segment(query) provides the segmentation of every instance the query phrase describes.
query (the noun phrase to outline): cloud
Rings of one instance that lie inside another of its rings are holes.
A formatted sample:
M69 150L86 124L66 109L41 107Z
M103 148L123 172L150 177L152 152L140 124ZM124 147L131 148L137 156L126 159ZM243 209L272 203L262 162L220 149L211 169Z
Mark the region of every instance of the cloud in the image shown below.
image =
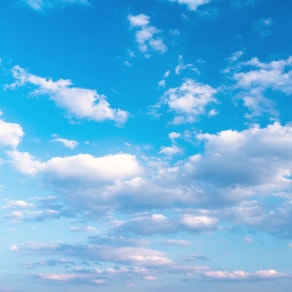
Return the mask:
M207 216L196 216L188 214L186 214L182 216L181 223L184 226L188 229L197 231L208 230L216 229L217 227L218 219L209 217Z
M66 5L71 5L76 4L87 5L89 4L89 0L22 0L23 2L31 8L35 10L40 11L44 9L49 9L58 7L62 7Z
M275 270L271 269L272 270L260 270L253 273L239 270L231 271L233 272L221 271L207 271L203 273L204 277L216 280L230 281L235 280L267 280L271 279L284 278L289 276L286 274L280 273Z
M259 116L266 112L274 117L278 115L275 110L275 103L272 98L269 98L270 93L266 90L270 90L287 95L292 94L292 57L286 58L288 59L277 60L266 63L259 61L258 58L253 58L247 62L241 63L240 69L243 72L235 72L233 77L236 82L236 87L243 91L237 95L237 96L243 100L244 105L249 109L250 113L247 117Z
M142 14L141 14L133 16L133 15L128 16L128 19L130 23L131 28L137 29L135 34L137 43L141 52L146 54L152 51L157 51L161 53L165 53L167 50L167 48L163 40L159 35L160 34L160 30L156 28L156 27L149 24L150 20L149 16Z
M23 136L24 136L24 132L21 126L18 124L6 122L4 120L0 119L0 146L6 146L16 149L19 144L20 143Z
M198 215L188 214L182 214L176 218L168 219L165 215L161 214L148 214L138 215L120 224L117 229L119 233L129 233L143 235L163 234L172 233L182 232L186 231L193 232L201 232L213 230L218 229L218 219L206 215L202 215L197 211Z
M188 63L190 64L185 64L183 58L183 56L181 55L179 55L178 60L178 64L175 68L175 73L178 75L180 75L183 71L188 69L192 71L198 73L196 74L200 74L199 70L192 64Z
M74 218L75 214L62 202L55 197L49 197L34 197L30 198L26 201L20 200L4 200L3 213L4 218L5 218L12 222L17 223L24 221L41 221L48 220L59 219L63 217L67 217Z
M69 80L60 79L56 81L31 74L24 69L18 66L14 66L12 71L15 82L7 87L12 89L19 86L23 86L28 84L36 86L36 88L33 92L33 95L48 95L50 99L55 102L57 106L66 110L71 115L79 119L86 119L96 121L112 120L116 122L116 124L121 125L126 121L129 115L128 112L118 109L111 108L109 103L104 95L99 95L95 90L76 87L72 87L72 82Z
M140 265L148 267L156 267L167 266L173 263L173 261L167 258L164 252L161 252L156 250L137 247L116 247L104 245L71 245L59 243L46 244L42 244L34 242L30 242L25 244L14 244L10 246L10 250L19 253L33 253L38 252L49 253L60 253L64 256L72 256L72 254L81 258L85 257L94 261L114 262L118 264L133 265Z
M57 142L62 144L67 148L71 149L71 150L75 149L78 145L78 142L74 140L70 140L63 138L55 138L51 141L53 142Z
M166 154L164 155L172 156L174 155L183 152L181 151L183 150L178 147L174 145L173 145L169 147L162 147L159 153Z
M289 176L292 170L287 162L292 159L289 149L292 147L292 129L290 125L282 126L278 123L274 123L265 128L261 128L255 126L247 130L239 131L228 130L220 132L216 134L199 134L197 138L205 142L205 154L196 156L190 159L190 164L196 165L197 168L190 170L195 174L202 179L211 182L215 183L223 187L240 187L247 188L251 187L250 191L260 191L255 187L263 185L267 187L265 191L269 190L271 193L274 189L289 187L290 183Z
M202 143L202 154L191 155L177 162L163 161L153 157L137 156L125 153L112 154L98 157L87 154L83 154L61 157L53 157L46 161L41 161L26 152L6 151L12 163L23 174L36 177L46 189L53 191L69 205L72 211L47 205L43 210L55 210L55 217L75 211L80 212L85 211L94 216L99 216L112 209L116 209L120 212L147 211L151 208L182 208L181 214L171 220L164 214L158 211L152 214L148 213L130 218L127 222L120 222L117 229L127 232L144 234L167 233L179 231L197 232L218 229L220 220L228 220L231 224L249 226L272 234L291 237L291 229L284 223L292 221L292 209L288 197L283 196L291 191L292 155L292 125L283 126L277 122L261 129L257 124L243 131L229 130L221 131L215 134L201 133L194 135L191 142ZM266 198L275 195L279 205L268 211L258 204L247 203L260 196ZM197 210L185 210L191 205L195 207L216 209L228 206L229 211L210 213ZM20 218L26 215L22 207L13 215ZM170 139L180 138L177 132L171 132ZM273 224L267 224L273 218ZM43 215L48 217L49 213Z
M187 79L180 87L171 88L165 92L162 101L163 104L167 104L171 111L175 112L176 116L173 122L174 124L191 123L197 120L199 116L205 114L207 108L210 104L218 102L217 101L214 96L216 92L216 90L210 86L202 83L198 83L191 79Z
M180 4L186 5L188 8L188 9L192 10L196 10L199 6L207 4L211 2L211 0L169 0L172 2L176 2Z

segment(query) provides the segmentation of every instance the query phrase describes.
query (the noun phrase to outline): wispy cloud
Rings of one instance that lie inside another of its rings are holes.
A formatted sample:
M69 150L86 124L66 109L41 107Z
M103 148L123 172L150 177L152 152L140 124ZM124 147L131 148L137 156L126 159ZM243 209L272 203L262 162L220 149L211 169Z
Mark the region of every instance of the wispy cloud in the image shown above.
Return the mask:
M195 10L200 6L207 4L211 2L211 0L168 0L172 2L177 2L177 3L185 5L191 10Z
M67 149L68 148L72 150L74 149L78 146L78 142L74 140L72 140L66 139L64 138L57 137L50 141L60 143L64 145Z
M83 5L87 5L90 3L89 0L22 0L23 2L31 8L35 10L40 11L45 9L49 9L53 8L62 7L66 5L72 5L76 4Z

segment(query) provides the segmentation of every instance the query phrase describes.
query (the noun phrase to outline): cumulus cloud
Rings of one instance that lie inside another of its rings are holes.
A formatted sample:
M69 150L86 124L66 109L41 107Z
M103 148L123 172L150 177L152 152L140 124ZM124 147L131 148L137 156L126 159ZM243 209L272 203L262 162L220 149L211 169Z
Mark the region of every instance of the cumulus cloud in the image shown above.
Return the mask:
M290 186L290 181L288 178L292 170L287 163L292 157L289 150L292 145L292 130L291 125L282 126L278 122L263 128L255 126L247 130L239 131L228 130L220 132L216 134L198 134L198 139L204 141L205 145L205 154L196 156L190 159L190 165L197 165L191 171L199 177L207 181L215 183L223 187L252 187L254 191L260 191L254 187L258 186L266 186L265 191L271 192L275 189L280 188L285 188Z
M286 58L288 59L277 60L266 63L262 62L257 58L253 58L250 60L241 64L240 68L241 72L234 73L233 77L236 82L236 87L242 90L244 90L237 96L243 100L245 106L249 109L250 113L247 117L252 117L261 115L266 112L274 117L277 115L275 108L276 107L275 103L266 90L270 90L287 95L292 94L292 57Z
M27 85L27 84L36 86L36 90L32 91L34 95L47 95L57 106L66 110L71 115L79 119L86 119L96 121L112 120L116 122L116 124L121 125L127 120L129 113L120 109L115 109L111 108L106 96L98 94L95 90L76 87L72 87L72 82L69 80L60 79L56 81L31 74L24 69L16 65L12 70L15 81L16 82L6 87L11 88Z
M196 121L198 117L206 113L206 109L210 104L218 102L214 96L216 94L216 90L210 86L206 84L198 83L191 79L187 79L180 87L171 88L165 92L161 102L168 105L169 109L175 112L176 116L173 123L177 124L188 123Z
M24 132L21 126L18 124L6 122L4 120L0 119L0 146L8 146L12 148L16 148L19 144L20 143L23 136L24 136ZM0 117L1 119L1 114Z
M172 2L176 2L180 4L187 5L188 9L192 10L196 10L199 6L207 4L211 2L211 0L169 0Z
M138 14L140 15L132 15L128 16L128 19L130 23L131 28L137 29L136 30L135 37L136 35L136 41L139 47L139 50L144 53L148 53L152 51L157 51L161 53L165 53L167 50L167 48L163 40L159 35L160 35L160 30L158 29L154 26L150 25L150 20L149 16L142 14Z
M73 209L81 211L85 209L96 216L113 208L123 212L128 210L143 211L153 208L166 208L179 207L183 209L190 206L204 208L211 206L215 211L218 207L229 206L228 211L211 213L192 211L183 211L175 218L170 219L163 213L146 214L132 217L126 222L120 222L116 230L140 234L169 233L179 231L198 232L219 229L220 220L227 220L233 224L247 226L273 234L291 238L292 231L286 223L292 220L292 205L287 194L291 191L292 155L292 128L290 124L283 126L277 122L262 128L256 125L243 131L227 130L213 134L199 133L193 137L194 141L201 142L204 149L201 154L196 154L174 163L167 162L149 157L139 157L125 153L114 154L97 157L87 154L83 154L61 157L53 157L46 161L41 161L26 152L15 151L6 151L13 165L26 175L37 176L45 187L56 192ZM42 214L37 213L37 209L27 210L25 201L15 201L9 208L10 219L39 218L57 218L68 212L54 207L45 207ZM278 205L269 210L255 201L259 196L276 198ZM181 136L173 131L169 136L173 140Z

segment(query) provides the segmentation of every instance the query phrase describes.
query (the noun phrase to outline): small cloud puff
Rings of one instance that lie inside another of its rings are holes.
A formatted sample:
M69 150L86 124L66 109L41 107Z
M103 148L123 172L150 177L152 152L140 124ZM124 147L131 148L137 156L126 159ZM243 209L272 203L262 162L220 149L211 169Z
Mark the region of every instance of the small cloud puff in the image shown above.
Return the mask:
M165 53L167 49L166 44L165 46L163 39L159 36L160 32L161 31L154 26L149 25L150 21L150 20L149 16L142 14L140 14L135 16L132 15L128 16L128 18L131 27L137 29L135 36L136 36L136 41L138 45L141 52L146 54L150 51L157 51L161 53Z

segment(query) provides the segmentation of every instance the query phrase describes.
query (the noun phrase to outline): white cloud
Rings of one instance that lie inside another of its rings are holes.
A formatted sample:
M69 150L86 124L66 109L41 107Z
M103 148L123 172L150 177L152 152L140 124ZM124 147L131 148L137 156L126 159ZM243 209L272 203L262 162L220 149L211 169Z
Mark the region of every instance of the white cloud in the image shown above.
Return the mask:
M149 267L160 267L172 265L173 261L167 258L165 253L152 249L148 249L136 247L118 247L103 245L70 245L59 243L46 244L42 244L34 242L30 242L25 244L14 244L10 246L10 250L15 252L22 253L38 252L39 251L49 253L57 253L59 252L65 256L71 255L75 253L81 257L89 258L94 261L99 260L99 261L112 262L119 264L134 265Z
M9 88L14 88L18 86L23 86L30 83L38 88L32 93L35 95L48 95L51 100L55 102L57 106L66 110L73 116L80 119L87 119L96 121L113 120L119 125L123 124L129 116L128 112L118 109L111 108L109 103L104 95L99 95L95 90L76 87L73 87L71 81L62 79L56 81L31 74L24 69L18 66L15 66L12 71L14 77L16 81L12 85L6 86Z
M150 21L149 18L150 20L149 16L142 14L138 14L140 15L134 15L136 16L131 15L128 17L129 23L130 21L131 26L136 27L143 27L148 25Z
M4 120L0 120L0 146L8 146L14 148L16 148L19 144L21 140L24 135L24 132L21 126L18 124L6 122Z
M187 7L191 10L196 10L199 6L207 4L211 2L211 0L170 0L170 1L179 3L180 4L187 5Z
M97 157L87 154L79 154L74 156L60 157L56 157L52 158L46 162L42 162L37 160L28 153L15 151L9 151L8 153L17 168L25 174L31 174L31 175L42 172L44 173L52 179L61 180L80 180L98 182L98 183L105 182L112 182L116 180L123 179L135 176L141 174L141 168L139 165L135 156L128 154L119 154Z
M211 104L217 102L217 101L214 97L216 90L210 86L206 84L198 83L191 79L187 79L180 87L171 88L164 93L163 99L163 103L167 104L170 109L175 112L177 116L174 120L174 123L178 124L183 123L194 122L201 115L205 114L207 107Z
M267 63L260 62L257 58L253 58L247 62L241 64L240 68L244 72L236 72L233 76L236 82L237 82L236 87L245 90L238 95L243 101L245 106L250 110L251 114L246 116L249 117L258 116L265 112L271 114L272 116L276 116L275 105L273 101L266 92L267 89L271 89L275 91L289 95L292 93L292 57L290 57L285 60L278 60ZM245 68L249 68L246 71Z
M30 154L27 152L11 151L7 151L8 156L12 159L12 162L15 167L21 172L27 175L34 175L44 168L44 164L38 160Z
M150 21L150 20L149 16L142 14L140 14L135 16L131 15L127 17L130 23L131 27L137 29L135 36L136 36L136 42L138 43L139 49L140 51L144 53L148 53L152 51L157 51L162 53L166 52L167 48L163 40L159 35L161 31L154 26L149 25Z
M67 148L71 149L75 149L78 145L78 142L74 140L70 140L62 138L55 138L51 141L54 142L58 142L62 144Z
M201 230L216 229L217 227L218 219L206 216L196 216L188 214L184 214L181 219L181 224L185 226L187 229L199 231Z
M17 200L15 201L8 201L8 204L2 207L4 209L8 209L20 207L18 208L27 208L35 206L31 203L26 202L26 201L21 200Z
M289 276L286 274L280 273L275 270L270 269L272 270L260 270L253 273L239 270L236 270L231 272L223 271L208 271L203 273L204 276L208 278L219 280L262 280L273 279L287 277Z
M183 58L183 56L181 55L179 55L178 60L178 64L175 69L175 73L178 75L182 73L182 71L189 69L190 70L197 73L198 74L200 74L199 70L192 64L188 63L190 64L185 64Z
M23 0L23 2L31 8L39 11L44 9L48 9L56 7L61 7L65 5L76 4L88 5L89 4L89 0Z
M120 231L133 233L137 234L150 235L158 233L166 233L173 232L175 231L177 227L175 223L169 220L168 219L168 218L161 214L156 214L148 215L150 214L145 214L143 215L137 216L121 224L118 229Z
M159 153L160 153L164 154L168 156L172 156L176 154L178 154L182 152L182 148L181 150L178 146L175 145L173 145L169 147L162 147Z

